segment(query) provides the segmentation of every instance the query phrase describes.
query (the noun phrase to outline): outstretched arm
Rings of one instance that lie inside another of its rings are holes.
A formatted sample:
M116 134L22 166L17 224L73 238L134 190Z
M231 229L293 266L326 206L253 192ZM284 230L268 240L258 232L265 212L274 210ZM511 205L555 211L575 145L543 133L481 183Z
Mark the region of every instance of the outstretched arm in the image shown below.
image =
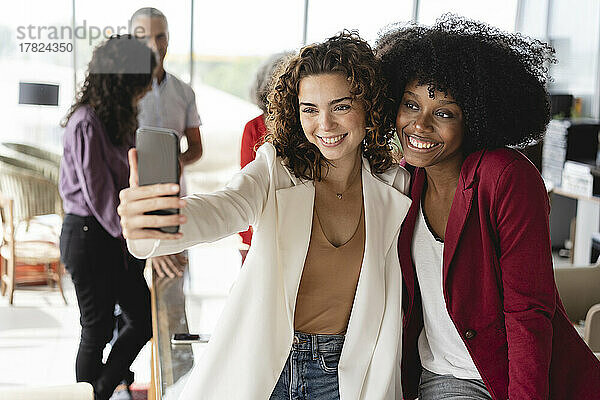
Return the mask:
M224 189L210 194L193 195L181 200L162 196L176 193L176 185L153 185L141 187L137 186L137 164L135 158L135 151L130 152L132 166L130 179L131 187L121 192L121 204L118 210L130 250L135 256L142 258L165 254L173 254L199 243L214 241L248 228L249 224L256 224L265 205L270 187L275 150L272 146L267 146L257 156L256 160L234 176ZM181 208L181 216L166 216L144 215L148 211L160 210L166 208ZM145 229L174 225L180 224L180 234L166 234L160 231Z

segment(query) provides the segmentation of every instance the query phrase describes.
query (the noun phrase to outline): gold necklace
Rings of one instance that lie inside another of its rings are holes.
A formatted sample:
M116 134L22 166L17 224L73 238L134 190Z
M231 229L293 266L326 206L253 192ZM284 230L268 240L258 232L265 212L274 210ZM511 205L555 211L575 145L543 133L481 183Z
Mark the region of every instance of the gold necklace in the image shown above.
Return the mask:
M336 192L336 197L340 200L344 199L343 198L344 193L346 193L350 188L354 186L354 184L358 181L357 178L360 174L359 174L362 168L362 161L358 166L354 175L351 181L347 187L341 192Z

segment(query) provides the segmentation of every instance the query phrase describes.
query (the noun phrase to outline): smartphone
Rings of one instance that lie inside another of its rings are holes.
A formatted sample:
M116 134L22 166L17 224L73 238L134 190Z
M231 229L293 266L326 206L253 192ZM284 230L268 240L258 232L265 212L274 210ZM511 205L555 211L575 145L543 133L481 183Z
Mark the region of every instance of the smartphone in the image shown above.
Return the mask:
M172 335L171 342L173 344L183 344L204 343L208 343L210 339L211 334L202 334L180 333L176 333Z
M136 146L138 158L138 178L140 186L164 183L175 183L179 184L180 171L179 156L179 138L174 130L161 128L149 127L142 127L137 129L136 134ZM146 214L161 215L170 215L179 213L179 208L150 211ZM158 229L167 233L176 233L180 230L178 225L159 228Z

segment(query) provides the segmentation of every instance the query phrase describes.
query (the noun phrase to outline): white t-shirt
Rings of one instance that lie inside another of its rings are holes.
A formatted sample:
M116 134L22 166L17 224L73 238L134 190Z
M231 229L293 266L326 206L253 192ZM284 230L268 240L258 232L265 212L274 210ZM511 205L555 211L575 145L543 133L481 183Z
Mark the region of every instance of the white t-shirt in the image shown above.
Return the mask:
M179 137L183 137L184 131L188 128L193 128L201 126L201 120L197 110L195 99L195 93L191 87L170 73L166 72L163 80L159 85L155 78L152 84L152 90L147 93L138 103L138 120L139 126L148 126L166 128L172 129L178 132Z
M422 299L424 327L419 337L418 346L422 367L432 372L441 375L451 375L460 379L482 379L476 368L468 351L448 313L443 293L443 257L444 243L436 239L427 225L420 205L414 232L412 247L412 252Z
M165 77L159 85L155 77L152 84L152 90L147 93L138 103L138 125L141 127L156 127L172 129L176 131L180 140L183 136L186 128L195 128L201 126L201 120L197 110L195 99L195 94L191 86L185 83L172 74L165 72ZM185 180L182 175L182 186L181 195L185 195Z

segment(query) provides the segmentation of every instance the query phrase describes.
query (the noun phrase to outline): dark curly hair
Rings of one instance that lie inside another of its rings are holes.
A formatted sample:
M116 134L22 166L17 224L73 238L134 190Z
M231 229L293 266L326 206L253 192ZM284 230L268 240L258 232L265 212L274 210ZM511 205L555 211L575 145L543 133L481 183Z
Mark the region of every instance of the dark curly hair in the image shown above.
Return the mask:
M80 105L90 105L102 123L111 142L115 145L123 144L132 137L137 127L137 106L133 100L150 87L153 72L157 64L156 57L152 50L131 35L115 35L98 46L94 51L83 83L68 114L62 122L63 128Z
M272 142L279 154L297 178L322 180L322 167L328 167L332 164L322 156L317 146L309 142L304 134L300 123L298 94L300 81L306 76L329 73L343 73L348 79L354 99L362 101L366 117L366 135L362 143L362 152L369 162L372 170L379 173L388 169L393 165L392 145L394 120L392 111L393 104L387 92L387 87L382 77L380 64L368 43L361 39L355 31L344 31L323 42L306 46L286 64L281 67L269 96L267 122L268 134L265 140Z
M550 104L546 87L549 63L555 62L554 51L548 44L524 36L518 33L506 33L488 25L451 14L444 14L430 27L411 25L391 28L377 40L376 54L381 59L384 73L390 84L391 92L397 111L406 85L416 79L418 83L427 85L431 98L437 89L454 97L464 114L464 136L463 151L468 154L481 149L491 149L500 147L525 145L543 136L550 117Z

